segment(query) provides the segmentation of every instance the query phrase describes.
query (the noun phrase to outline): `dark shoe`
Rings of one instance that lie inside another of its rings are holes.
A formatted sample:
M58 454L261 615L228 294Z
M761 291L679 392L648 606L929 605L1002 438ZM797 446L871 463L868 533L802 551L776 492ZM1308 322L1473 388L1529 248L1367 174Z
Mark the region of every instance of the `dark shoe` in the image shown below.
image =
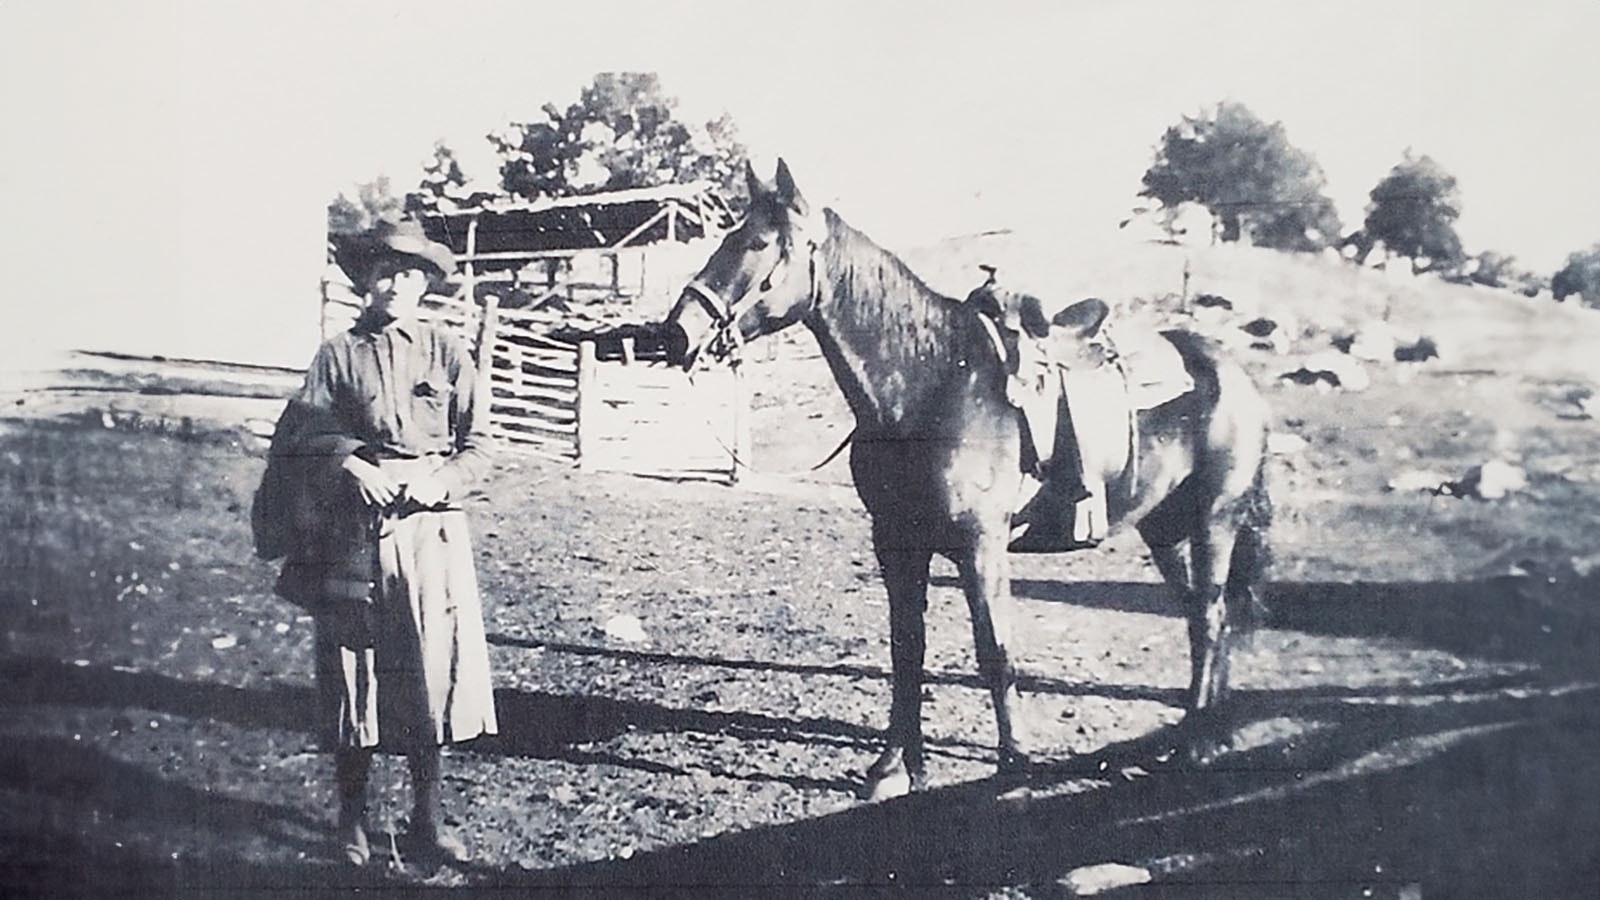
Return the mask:
M441 833L430 835L409 833L398 845L398 849L405 863L422 867L437 867L443 865L459 865L471 861L471 856L464 843L452 835Z

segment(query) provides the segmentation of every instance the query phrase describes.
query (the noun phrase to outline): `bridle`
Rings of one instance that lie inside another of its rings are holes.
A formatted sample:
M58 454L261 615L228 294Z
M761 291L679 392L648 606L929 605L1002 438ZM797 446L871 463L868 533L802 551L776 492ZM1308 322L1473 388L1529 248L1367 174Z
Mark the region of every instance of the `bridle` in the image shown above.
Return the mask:
M770 291L779 269L791 264L793 258L791 252L784 252L770 271L740 298L731 303L697 277L689 282L684 289L713 322L713 326L695 349L694 359L713 347L721 347L737 362L745 342L737 324L740 318ZM808 281L805 307L808 314L820 302L821 288L818 263L818 254L826 233L825 223L818 216L816 222L810 223L802 230L807 248ZM822 239L816 237L820 232Z
M684 291L693 296L697 304L710 318L714 325L695 349L693 359L699 359L708 348L719 345L726 348L732 365L739 366L745 341L737 326L738 320L771 288L776 272L793 258L788 252L781 255L767 275L735 302L730 303L697 276L685 286ZM827 234L825 219L817 215L801 232L806 235L808 279L806 303L806 315L815 309L821 300L818 254ZM835 449L819 462L810 467L810 471L820 470L840 454L852 440L856 432L853 428ZM753 469L733 448L726 448L738 465ZM694 371L687 372L690 383L694 384Z

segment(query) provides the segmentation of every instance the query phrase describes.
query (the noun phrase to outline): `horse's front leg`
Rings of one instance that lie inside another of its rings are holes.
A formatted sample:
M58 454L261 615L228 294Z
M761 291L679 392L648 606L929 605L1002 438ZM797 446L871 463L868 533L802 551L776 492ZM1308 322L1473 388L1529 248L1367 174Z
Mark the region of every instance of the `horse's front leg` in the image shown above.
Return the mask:
M890 612L892 671L892 699L886 749L868 770L864 794L867 799L877 801L903 795L924 786L926 781L921 710L926 639L925 618L931 552L925 550L891 549L875 539L875 548L888 597Z
M956 560L969 609L979 670L990 690L995 711L998 734L998 762L1001 773L1015 773L1027 770L1028 759L1020 744L1022 727L1018 714L1019 700L1014 669L1009 650L1016 610L1009 586L1007 549L1004 534L985 534L977 535L969 552Z

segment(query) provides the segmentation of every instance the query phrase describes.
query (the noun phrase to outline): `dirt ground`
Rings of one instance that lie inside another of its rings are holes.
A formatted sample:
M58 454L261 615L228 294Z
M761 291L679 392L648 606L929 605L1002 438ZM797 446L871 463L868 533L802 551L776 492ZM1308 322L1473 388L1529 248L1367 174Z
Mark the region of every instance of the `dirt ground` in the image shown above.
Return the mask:
M451 823L476 851L473 864L431 873L390 865L389 837L406 829L404 761L380 756L373 813L378 864L354 873L331 859L331 761L311 741L311 620L270 592L275 568L251 555L246 511L263 466L263 442L240 425L257 407L189 407L172 395L31 394L0 425L0 670L0 894L23 896L302 896L359 888L384 896L433 887L667 895L852 893L911 887L918 896L1049 896L1067 894L1082 868L1111 862L1137 867L1152 879L1140 896L1596 896L1600 891L1600 575L1600 425L1572 404L1583 368L1519 348L1578 339L1565 319L1535 330L1536 311L1515 320L1515 341L1478 320L1488 348L1461 338L1443 360L1374 366L1368 390L1328 392L1280 378L1291 355L1242 350L1274 408L1277 430L1305 442L1273 458L1277 512L1269 621L1234 664L1241 720L1233 752L1204 769L1180 765L1167 751L1187 674L1185 627L1135 538L1119 536L1094 553L1013 559L1028 745L1041 762L1025 784L994 781L993 716L976 674L965 607L947 562L934 568L926 691L932 789L903 800L864 806L854 794L878 747L889 704L887 608L868 544L868 524L838 462L808 472L849 430L848 415L805 337L784 335L748 363L757 413L755 465L738 488L593 473L507 456L472 505L502 734L450 750L445 780ZM1489 454L1518 461L1528 484L1495 501L1386 487L1404 469L1461 474ZM606 634L623 616L637 617L641 641Z

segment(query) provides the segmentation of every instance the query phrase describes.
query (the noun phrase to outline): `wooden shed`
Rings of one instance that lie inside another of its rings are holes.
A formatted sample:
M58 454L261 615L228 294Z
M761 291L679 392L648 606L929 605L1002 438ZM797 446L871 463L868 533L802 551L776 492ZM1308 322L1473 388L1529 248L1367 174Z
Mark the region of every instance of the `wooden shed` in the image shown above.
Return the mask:
M687 184L520 204L502 203L426 216L422 221L428 236L451 247L458 261L455 295L425 297L423 316L458 330L474 348L481 376L490 383L489 428L508 449L594 469L673 477L734 481L749 452L749 401L736 369L702 369L692 378L667 366L654 326L733 221L731 209L708 184ZM324 281L322 317L324 336L349 325L360 305L348 287L331 278Z
M689 273L683 270L688 260L702 261L709 252L707 243L719 240L735 221L730 207L708 182L695 182L615 192L523 202L498 201L473 208L433 213L423 218L423 227L431 238L451 247L460 263L466 290L479 301L492 292L502 308L536 308L553 303L567 307L597 303L630 305L638 313L659 318Z

